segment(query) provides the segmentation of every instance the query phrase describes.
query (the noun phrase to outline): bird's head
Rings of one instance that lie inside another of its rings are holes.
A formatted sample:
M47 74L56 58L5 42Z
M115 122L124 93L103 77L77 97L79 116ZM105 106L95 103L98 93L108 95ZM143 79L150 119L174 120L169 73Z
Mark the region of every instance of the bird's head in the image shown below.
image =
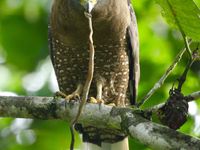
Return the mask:
M92 10L96 4L98 0L80 0L80 4L85 8L87 12L91 12Z

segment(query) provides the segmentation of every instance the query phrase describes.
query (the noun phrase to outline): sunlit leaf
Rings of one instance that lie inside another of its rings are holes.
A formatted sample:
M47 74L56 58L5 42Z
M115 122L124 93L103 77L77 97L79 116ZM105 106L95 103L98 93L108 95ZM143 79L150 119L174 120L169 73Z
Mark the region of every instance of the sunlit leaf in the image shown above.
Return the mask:
M178 21L181 27L185 34L194 40L200 41L200 10L196 5L193 0L156 0L157 3L161 6L163 15L166 19L169 24L175 27L177 27L177 22L175 21L174 14Z

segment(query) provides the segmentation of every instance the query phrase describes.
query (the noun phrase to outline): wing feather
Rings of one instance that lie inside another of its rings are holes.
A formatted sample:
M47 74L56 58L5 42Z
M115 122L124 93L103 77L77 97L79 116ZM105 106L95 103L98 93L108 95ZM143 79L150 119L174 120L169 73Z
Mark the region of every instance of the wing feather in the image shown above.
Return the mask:
M139 57L139 40L138 31L137 22L136 18L135 13L131 5L131 4L130 0L128 0L129 9L130 11L131 21L129 27L128 25L127 33L127 37L129 49L129 67L130 71L129 76L129 85L131 99L130 97L130 102L133 106L136 103L137 93L140 76L140 72Z

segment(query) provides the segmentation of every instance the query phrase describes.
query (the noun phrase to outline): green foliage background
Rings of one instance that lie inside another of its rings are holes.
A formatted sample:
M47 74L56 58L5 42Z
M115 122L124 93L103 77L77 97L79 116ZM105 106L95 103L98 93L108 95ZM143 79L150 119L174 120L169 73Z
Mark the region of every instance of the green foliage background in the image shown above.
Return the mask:
M1 0L0 3L0 95L7 95L13 94L22 95L52 96L56 89L55 78L52 78L52 67L48 56L49 52L48 47L48 39L47 35L48 17L51 1L47 0ZM141 77L139 89L139 99L141 99L159 79L173 60L178 52L183 48L184 44L180 34L177 30L171 28L166 22L161 15L161 9L153 0L145 0L141 1L133 1L133 5L135 9L138 21L140 40ZM64 150L68 149L70 141L70 136L68 126L66 122L55 120L51 121L31 120L4 118L0 118L0 149L5 150ZM187 55L184 55L183 59L175 70L166 81L164 85L143 107L149 107L162 102L166 100L168 96L168 92L172 85L183 71L187 61ZM179 131L192 135L200 136L200 113L196 108L200 107L199 101L190 105L191 114L186 124ZM190 71L186 82L182 90L185 95L200 89L200 62L195 62ZM130 138L130 150L147 149L147 147ZM76 138L76 147L80 147L80 139L77 133ZM200 6L199 0L195 0L197 6Z

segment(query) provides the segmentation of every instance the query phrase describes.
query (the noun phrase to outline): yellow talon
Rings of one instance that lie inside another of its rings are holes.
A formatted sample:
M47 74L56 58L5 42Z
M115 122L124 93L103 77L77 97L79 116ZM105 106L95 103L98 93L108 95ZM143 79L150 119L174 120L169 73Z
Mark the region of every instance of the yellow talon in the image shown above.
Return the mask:
M72 93L68 95L67 95L64 93L60 91L58 91L55 93L55 97L59 97L63 98L68 101L73 100L78 100L76 99L80 100L80 95L82 91L83 86L80 84L76 87L78 88Z
M97 103L102 104L104 104L104 100L100 99L96 99L97 101Z
M90 97L89 101L90 103L99 104L104 104L104 100L100 99L97 99L93 97Z
M110 103L106 105L110 106L116 106L116 104L114 103Z
M95 97L90 97L89 102L91 103L95 103L96 104L97 103L97 99L93 98Z

